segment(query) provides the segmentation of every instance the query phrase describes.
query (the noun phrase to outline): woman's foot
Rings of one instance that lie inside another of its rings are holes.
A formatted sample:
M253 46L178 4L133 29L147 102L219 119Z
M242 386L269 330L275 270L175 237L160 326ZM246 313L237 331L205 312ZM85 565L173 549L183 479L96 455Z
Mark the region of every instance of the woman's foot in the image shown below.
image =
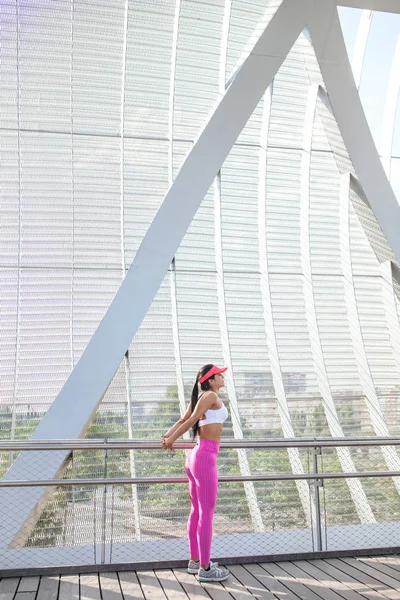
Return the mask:
M197 574L199 570L200 566L200 561L195 561L192 559L190 559L188 564L187 571L188 573L193 574Z
M225 568L219 567L217 563L210 562L210 566L208 570L201 567L198 572L198 578L197 578L199 582L217 582L224 581L228 578L230 574L229 570Z

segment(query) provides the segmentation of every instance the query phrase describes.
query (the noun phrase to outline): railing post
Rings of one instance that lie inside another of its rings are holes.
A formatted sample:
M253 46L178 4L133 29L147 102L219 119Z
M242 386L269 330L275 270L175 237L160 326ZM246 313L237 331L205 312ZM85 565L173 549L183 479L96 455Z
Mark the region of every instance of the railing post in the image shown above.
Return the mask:
M106 535L106 522L107 500L107 493L108 487L105 483L103 491L103 502L102 521L101 544L101 564L105 564L105 557ZM107 478L108 466L108 451L109 450L105 449L104 454L104 478ZM107 439L104 441L107 442Z
M315 534L317 549L318 553L322 551L322 531L321 516L320 493L320 489L323 485L323 479L314 479L313 483L314 487L315 516L316 517L315 530ZM322 454L321 447L317 446L312 448L313 462L313 467L314 473L316 476L319 472L318 467L318 456Z

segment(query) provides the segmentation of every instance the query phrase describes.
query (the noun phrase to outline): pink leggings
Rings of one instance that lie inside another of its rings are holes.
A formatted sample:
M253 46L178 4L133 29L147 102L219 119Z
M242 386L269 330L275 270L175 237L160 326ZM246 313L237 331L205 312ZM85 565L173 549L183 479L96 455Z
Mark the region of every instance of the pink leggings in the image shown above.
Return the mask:
M186 462L186 471L189 481L189 489L192 506L188 521L187 528L189 547L191 557L200 557L200 564L209 564L210 558L212 535L212 524L218 489L218 476L216 460L219 450L219 443L211 440L199 439L198 443L188 454Z

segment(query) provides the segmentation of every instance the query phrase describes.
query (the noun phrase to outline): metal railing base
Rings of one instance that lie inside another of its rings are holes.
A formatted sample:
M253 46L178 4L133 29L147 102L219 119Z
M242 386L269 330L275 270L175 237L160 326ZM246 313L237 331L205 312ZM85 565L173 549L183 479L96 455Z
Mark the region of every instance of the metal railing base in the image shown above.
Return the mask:
M139 571L186 568L188 560L163 561L155 561L120 563L80 565L53 567L41 567L6 569L0 569L0 578L15 577L46 576L69 575L91 573L100 573L130 571ZM235 557L223 556L211 557L224 565L232 565L305 560L337 558L343 557L384 556L400 554L400 546L395 547L352 549L315 552L259 555Z

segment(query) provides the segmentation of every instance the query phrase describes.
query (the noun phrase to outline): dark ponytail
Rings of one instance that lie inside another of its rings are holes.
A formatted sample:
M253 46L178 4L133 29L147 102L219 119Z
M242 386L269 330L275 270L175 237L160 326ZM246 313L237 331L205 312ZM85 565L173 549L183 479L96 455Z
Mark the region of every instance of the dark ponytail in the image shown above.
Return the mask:
M197 404L199 397L199 381L206 373L212 369L214 365L210 364L207 364L200 369L197 375L195 383L192 391L191 398L191 409L192 415ZM200 385L202 391L206 391L210 389L210 380L214 380L214 376L206 380L202 383ZM197 435L199 427L199 420L192 426L193 440Z

